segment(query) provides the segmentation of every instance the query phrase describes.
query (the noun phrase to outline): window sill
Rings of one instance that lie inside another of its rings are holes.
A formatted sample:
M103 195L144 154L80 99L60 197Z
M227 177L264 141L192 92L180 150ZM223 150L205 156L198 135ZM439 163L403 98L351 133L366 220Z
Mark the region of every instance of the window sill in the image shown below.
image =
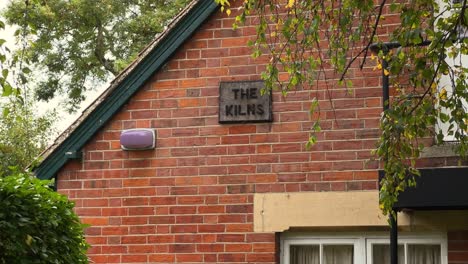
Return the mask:
M421 153L421 158L426 158L447 157L458 157L459 155L455 152L454 148L457 146L457 142L447 142L441 145L436 145L428 147L425 147Z

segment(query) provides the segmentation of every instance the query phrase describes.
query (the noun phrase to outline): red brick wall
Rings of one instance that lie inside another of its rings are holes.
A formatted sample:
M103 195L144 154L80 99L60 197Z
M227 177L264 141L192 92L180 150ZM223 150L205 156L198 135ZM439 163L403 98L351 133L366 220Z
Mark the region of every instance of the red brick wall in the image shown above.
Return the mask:
M175 55L130 101L84 148L85 157L83 162L69 162L58 175L58 189L76 202L76 210L84 222L92 225L86 231L88 241L93 245L88 254L95 263L165 263L178 262L211 263L233 262L240 263L275 263L275 237L273 233L262 234L253 232L253 193L269 192L340 191L377 189L378 162L368 160L379 134L378 125L381 110L381 90L380 73L368 68L361 72L351 69L354 79L354 88L350 91L343 89L330 89L335 110L331 109L324 83L320 83L318 89L293 91L285 98L276 92L273 97L274 123L222 125L218 124L218 90L220 81L245 80L259 80L268 56L253 60L246 43L256 32L252 25L232 31L233 17L228 18L216 13ZM119 138L121 130L130 128L155 128L157 133L157 146L155 150L141 151L124 151L120 149ZM305 148L312 122L308 112L313 96L320 99L323 132L319 134L317 145L310 151Z
M468 231L464 230L465 231L448 232L448 256L449 264L468 264Z

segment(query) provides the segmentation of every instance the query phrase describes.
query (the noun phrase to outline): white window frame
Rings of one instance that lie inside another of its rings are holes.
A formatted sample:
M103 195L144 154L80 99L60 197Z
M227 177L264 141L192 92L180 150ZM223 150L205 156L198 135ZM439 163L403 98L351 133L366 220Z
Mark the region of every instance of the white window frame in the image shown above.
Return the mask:
M363 254L358 254L357 251L363 248L363 244L365 241L360 238L355 238L347 237L349 238L325 237L317 237L313 238L309 238L287 239L282 242L282 247L284 250L281 264L282 263L289 263L290 257L290 245L316 245L320 247L320 261L323 257L323 246L330 245L353 245L354 249L354 263L364 263L365 259Z
M446 75L442 75L439 80L438 85L438 89L440 90L445 89L447 92L447 96L450 96L453 90L452 84L451 81L450 76ZM444 135L443 141L448 142L456 142L455 136L453 135L448 135L448 129L450 124L448 123L444 123L439 120L438 120L437 124L437 128L442 130ZM446 62L452 67L457 64L461 61L462 66L463 65L468 65L468 55L459 55L455 58L451 59L446 58ZM463 103L465 110L468 109L468 104L465 100ZM445 109L443 109L443 113L450 115L450 114L449 110Z
M382 233L337 233L330 234L324 233L283 233L281 236L281 264L289 264L290 256L290 245L320 245L320 259L322 259L323 245L354 245L354 264L372 264L372 244L389 244L388 232ZM410 244L439 245L441 246L441 264L448 264L447 238L446 233L404 233L399 235L398 241L399 245L404 244L405 246L405 255L406 257L407 245ZM405 257L405 262L408 260Z
M444 136L443 141L448 142L457 142L454 135L448 135L448 129L450 125L449 123L444 123L439 120L438 119L436 125L437 133L440 128ZM452 93L453 89L451 81L450 76L446 75L442 75L438 81L438 89L439 91L445 88L447 92L447 97ZM455 58L451 59L447 58L446 61L452 68L455 65L468 65L468 55L459 55ZM468 37L468 29L464 28L459 28L459 37L464 38ZM437 0L438 4L440 8L440 10L444 10L446 4L441 0ZM464 101L463 106L468 110L468 102ZM442 111L450 116L450 112L446 109L442 109ZM448 16L451 14L447 13L440 17L443 18ZM452 4L458 0L451 0Z
M447 240L446 236L437 236L423 235L421 236L404 236L398 239L398 245L404 245L404 253L407 257L408 248L408 244L415 245L441 245L441 264L448 264L448 257ZM377 264L372 262L372 245L377 244L385 244L389 245L389 239L381 237L382 238L367 238L366 240L367 264ZM408 258L405 256L405 264L407 263Z

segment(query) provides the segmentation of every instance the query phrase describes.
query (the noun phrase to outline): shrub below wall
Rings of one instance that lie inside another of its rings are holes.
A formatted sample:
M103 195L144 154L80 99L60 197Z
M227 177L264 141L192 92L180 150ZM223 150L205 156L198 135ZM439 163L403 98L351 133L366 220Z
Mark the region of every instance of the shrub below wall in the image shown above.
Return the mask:
M73 210L74 204L64 196L52 190L48 185L51 181L42 181L24 174L17 174L0 179L0 263L88 263L86 252L88 245L85 241L83 233L83 227Z

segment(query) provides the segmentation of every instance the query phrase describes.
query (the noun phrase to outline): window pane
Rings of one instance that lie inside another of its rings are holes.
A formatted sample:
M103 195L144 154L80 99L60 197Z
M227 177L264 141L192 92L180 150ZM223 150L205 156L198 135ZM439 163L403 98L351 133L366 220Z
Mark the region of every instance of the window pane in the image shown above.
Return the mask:
M441 262L441 250L440 245L408 245L408 264L440 264Z
M323 264L353 264L354 254L354 246L352 245L324 245L323 248Z
M320 250L319 245L292 245L290 248L290 264L320 264Z
M390 264L390 245L386 244L373 244L372 247L372 264ZM404 246L399 244L398 249L398 262L399 264L403 264L405 263L404 258Z

